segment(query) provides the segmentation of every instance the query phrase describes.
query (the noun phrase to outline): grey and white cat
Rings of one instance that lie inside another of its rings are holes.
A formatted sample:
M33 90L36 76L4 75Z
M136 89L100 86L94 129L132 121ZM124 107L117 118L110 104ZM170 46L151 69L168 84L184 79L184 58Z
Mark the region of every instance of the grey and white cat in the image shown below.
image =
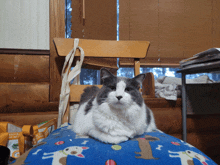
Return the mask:
M102 68L100 72L101 72L101 78L104 86L100 89L96 86L92 86L85 89L83 94L81 95L81 99L79 104L79 108L76 114L72 128L75 133L82 135L88 135L103 142L116 144L127 140L134 137L134 136L143 134L145 132L149 132L156 129L154 117L152 111L146 106L139 90L141 84L145 77L145 74L140 74L132 79L124 77L117 77L112 74L106 69Z

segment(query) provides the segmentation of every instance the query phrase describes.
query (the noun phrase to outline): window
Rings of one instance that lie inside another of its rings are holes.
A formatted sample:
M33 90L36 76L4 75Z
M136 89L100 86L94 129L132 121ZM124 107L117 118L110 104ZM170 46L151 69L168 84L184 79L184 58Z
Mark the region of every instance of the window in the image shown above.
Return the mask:
M165 76L176 77L181 78L181 74L175 72L179 69L178 68L174 68L156 67L152 68L146 67L144 67L140 69L140 73L152 72L154 75L155 79L156 79L161 76ZM83 69L82 67L80 78L80 83L85 85L88 84L92 85L93 84L99 84L100 80L99 73L99 71L90 69ZM71 4L71 0L66 0L66 38L70 38L71 36L71 10L72 12ZM210 79L214 80L215 81L219 81L220 79L220 75L217 73L211 73L213 74L207 73L202 73L200 74L195 74L187 75L186 78L188 79L192 79L198 77L202 75L208 75ZM134 76L134 69L132 68L119 68L116 75L126 77L130 77L130 78ZM119 17L118 19L119 13L119 5L117 5L117 40L119 40ZM119 4L119 0L117 0L117 4Z
M178 68L174 68L156 67L152 68L146 67L144 68L140 68L140 73L144 73L151 72L154 74L154 78L156 79L161 76L165 76L181 78L181 74L179 73L177 73ZM203 75L208 75L210 79L216 81L220 81L220 74L218 73L200 73L198 74L188 74L186 75L186 79L191 79L196 78ZM117 73L118 76L128 77L132 78L134 75L134 69L132 68L119 68L119 69Z

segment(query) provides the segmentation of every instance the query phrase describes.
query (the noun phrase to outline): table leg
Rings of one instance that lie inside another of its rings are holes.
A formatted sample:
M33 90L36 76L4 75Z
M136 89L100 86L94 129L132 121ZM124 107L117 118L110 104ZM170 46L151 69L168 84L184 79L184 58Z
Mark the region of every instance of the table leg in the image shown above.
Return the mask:
M186 92L186 84L185 73L182 73L182 119L183 135L183 141L186 142L187 140L187 125L186 121L187 113L186 115L187 111L187 107Z

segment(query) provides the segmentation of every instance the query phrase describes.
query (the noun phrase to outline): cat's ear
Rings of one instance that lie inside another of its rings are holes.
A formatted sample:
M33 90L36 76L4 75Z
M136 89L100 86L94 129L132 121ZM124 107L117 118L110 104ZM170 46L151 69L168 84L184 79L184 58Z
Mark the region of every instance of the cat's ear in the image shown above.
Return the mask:
M101 79L104 79L110 77L115 77L111 72L104 68L103 67L100 71L101 77Z
M133 79L139 83L142 84L142 83L146 76L145 74L140 74L136 76L133 78Z

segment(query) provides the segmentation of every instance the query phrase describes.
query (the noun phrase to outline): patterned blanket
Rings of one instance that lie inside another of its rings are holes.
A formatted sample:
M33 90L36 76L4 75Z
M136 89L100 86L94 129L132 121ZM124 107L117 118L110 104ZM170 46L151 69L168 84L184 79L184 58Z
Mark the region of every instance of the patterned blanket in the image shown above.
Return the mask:
M67 126L65 126L55 130L46 138L38 144L31 149L27 151L11 164L18 165L19 164L32 165L70 165L74 164L85 165L117 165L141 165L145 164L158 165L162 164L163 165L216 165L216 163L203 153L199 150L191 145L171 136L164 133L159 130L141 135L130 140L116 145L110 144L106 144L91 138L84 136L79 136L74 133L67 128Z

